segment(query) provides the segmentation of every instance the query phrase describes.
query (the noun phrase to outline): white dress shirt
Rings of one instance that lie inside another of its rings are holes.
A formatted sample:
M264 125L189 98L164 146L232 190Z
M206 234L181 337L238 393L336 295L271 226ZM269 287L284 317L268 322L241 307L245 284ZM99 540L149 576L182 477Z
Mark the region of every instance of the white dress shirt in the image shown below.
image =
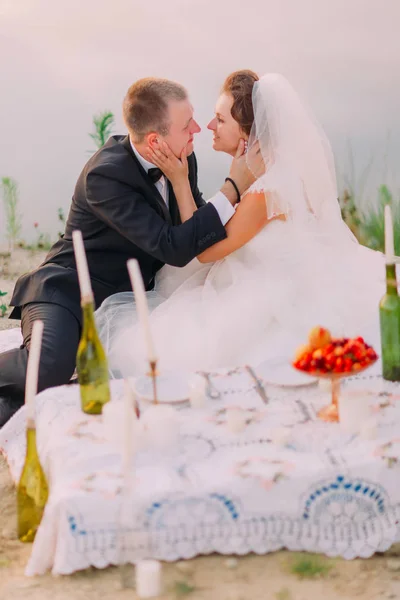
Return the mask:
M230 202L222 192L219 192L209 200L215 207L223 226L230 220L235 213L235 209ZM169 208L169 192L167 179L163 174L158 181L154 184L160 193L168 208ZM132 149L141 165L147 173L152 168L158 168L142 156L141 156L131 141L130 141Z
M169 191L168 187L167 178L163 174L158 181L154 184L157 189L160 193L162 197L168 208L169 208ZM145 159L143 156L141 156L131 141L130 141L132 149L134 152L138 160L142 166L146 173L152 168L158 168L154 164Z

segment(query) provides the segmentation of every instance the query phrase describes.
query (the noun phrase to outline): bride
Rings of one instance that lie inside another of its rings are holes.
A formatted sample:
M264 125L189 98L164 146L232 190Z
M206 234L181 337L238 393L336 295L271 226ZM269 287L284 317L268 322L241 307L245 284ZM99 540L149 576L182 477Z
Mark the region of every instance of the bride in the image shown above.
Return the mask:
M244 142L245 151L258 142L265 166L265 172L242 197L234 215L226 226L227 238L208 249L184 268L165 266L158 274L155 291L147 293L151 314L151 325L161 369L206 370L249 363L255 365L276 355L291 358L297 346L305 342L308 330L316 325L328 327L334 335L366 336L369 343L379 346L378 303L384 292L384 256L360 245L342 220L339 206L333 157L329 143L322 130L290 84L281 74L267 74L259 79L255 73L246 70L233 73L226 79L216 106L216 114L207 127L214 133L213 148L233 156ZM108 354L111 373L117 377L141 374L146 367L146 352L141 328L137 321L132 293L121 293L107 299L96 313L100 334ZM173 184L183 222L190 217L197 208L187 187L187 167L184 160L179 162L165 146L164 152L149 153L148 159L159 167ZM254 153L247 152L249 167Z

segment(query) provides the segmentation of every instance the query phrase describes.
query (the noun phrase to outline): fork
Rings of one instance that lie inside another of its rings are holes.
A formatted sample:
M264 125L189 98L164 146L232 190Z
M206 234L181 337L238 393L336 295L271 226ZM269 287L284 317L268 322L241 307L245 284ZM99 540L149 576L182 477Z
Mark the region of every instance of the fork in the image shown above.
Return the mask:
M219 399L221 396L221 394L212 381L211 376L209 373L203 371L199 371L198 374L202 376L206 379L207 383L206 395L210 398L213 399Z

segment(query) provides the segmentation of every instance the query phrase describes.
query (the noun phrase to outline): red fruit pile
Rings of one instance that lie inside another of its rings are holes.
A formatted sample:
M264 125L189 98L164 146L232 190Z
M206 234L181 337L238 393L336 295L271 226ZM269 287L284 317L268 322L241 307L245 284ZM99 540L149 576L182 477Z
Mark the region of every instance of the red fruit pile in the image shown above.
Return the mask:
M293 365L297 369L312 374L347 373L362 370L377 360L377 355L374 349L365 342L362 337L352 338L332 338L330 332L326 329L320 327L316 327L309 333L309 344L301 347L297 351Z

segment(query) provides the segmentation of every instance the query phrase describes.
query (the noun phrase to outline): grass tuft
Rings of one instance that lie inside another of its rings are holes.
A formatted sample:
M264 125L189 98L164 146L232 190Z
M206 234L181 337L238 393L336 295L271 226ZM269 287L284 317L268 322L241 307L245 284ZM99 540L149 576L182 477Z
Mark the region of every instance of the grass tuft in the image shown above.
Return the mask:
M289 571L300 578L305 579L312 579L327 576L333 566L333 562L317 554L295 553L289 560Z
M172 591L175 595L176 598L180 598L189 595L195 591L196 587L184 581L175 581L173 587Z

